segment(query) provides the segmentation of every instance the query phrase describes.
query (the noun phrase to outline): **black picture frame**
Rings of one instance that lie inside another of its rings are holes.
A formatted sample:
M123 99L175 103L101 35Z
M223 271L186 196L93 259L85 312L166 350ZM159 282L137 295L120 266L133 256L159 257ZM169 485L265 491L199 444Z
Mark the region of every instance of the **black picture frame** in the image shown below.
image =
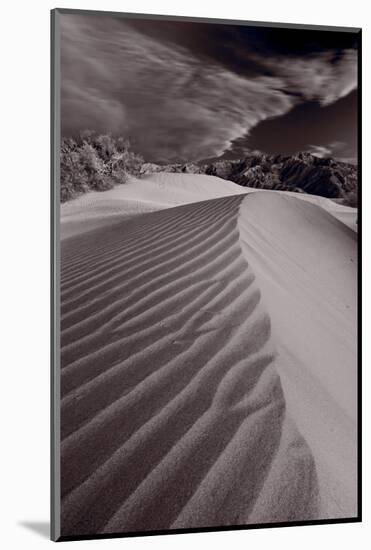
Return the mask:
M55 541L102 539L160 535L244 530L330 524L362 522L362 353L362 28L356 28L236 20L165 15L128 13L88 10L56 8L51 11L51 187L51 333L50 337L51 349L51 435L51 538ZM158 20L221 24L231 24L247 26L289 29L317 30L354 33L357 37L358 45L358 117L357 122L358 144L358 255L359 259L357 277L357 315L358 319L357 334L358 343L357 352L358 371L357 392L357 458L358 478L357 482L358 512L356 517L285 522L212 527L208 528L194 528L148 531L120 532L116 533L68 536L61 536L60 517L60 356L59 326L60 322L60 285L59 281L60 259L59 225L60 207L59 197L60 183L59 153L61 140L61 131L60 108L61 104L60 91L61 78L60 73L60 36L59 19L63 14L76 15L80 14L110 16L121 18Z

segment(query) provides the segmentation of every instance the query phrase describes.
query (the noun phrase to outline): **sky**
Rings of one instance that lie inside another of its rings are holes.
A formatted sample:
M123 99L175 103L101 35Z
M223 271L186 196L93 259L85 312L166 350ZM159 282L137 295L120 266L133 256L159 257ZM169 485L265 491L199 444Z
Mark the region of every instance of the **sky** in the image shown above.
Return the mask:
M357 154L357 33L347 32L269 28L230 24L126 18L108 15L62 14L61 19L61 123L63 136L74 136L85 129L129 137L133 147L149 162L194 162L206 159L225 158L241 158L251 150L272 154L294 154L300 151L309 151L318 156L328 156L355 163Z

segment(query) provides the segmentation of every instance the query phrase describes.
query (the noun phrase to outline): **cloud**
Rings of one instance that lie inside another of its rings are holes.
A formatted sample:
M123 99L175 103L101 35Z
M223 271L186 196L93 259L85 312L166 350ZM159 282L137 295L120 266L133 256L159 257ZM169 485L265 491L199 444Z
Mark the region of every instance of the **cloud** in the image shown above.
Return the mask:
M341 161L356 164L357 160L354 156L346 156L347 147L346 143L341 141L334 141L324 145L309 145L307 151L320 158L332 157Z
M80 129L92 128L100 132L109 132L116 133L124 130L126 125L125 106L119 101L111 98L97 90L77 86L75 82L71 80L65 80L63 84L62 114L64 127L74 129L77 121Z
M309 152L315 156L321 158L329 157L330 156L332 151L328 147L315 145L310 145L308 149L308 153Z
M316 100L323 106L329 105L344 96L348 94L357 87L357 51L354 49L346 49L339 55L335 50L331 50L306 56L302 58L279 58L264 60L262 62L282 78L285 83L285 90L291 92L298 93L308 100Z
M221 155L230 147L233 141L246 134L261 121L287 113L299 99L287 91L297 91L307 98L315 98L325 104L344 94L355 83L346 70L351 71L353 57L349 54L344 54L342 63L330 63L331 53L307 60L295 59L289 62L282 59L273 60L275 71L269 71L270 76L255 75L243 76L214 61L206 62L188 49L174 43L165 42L142 33L123 21L101 16L63 15L61 24L62 34L62 131L66 135L88 128L130 136L136 148L149 160L161 161L196 160Z

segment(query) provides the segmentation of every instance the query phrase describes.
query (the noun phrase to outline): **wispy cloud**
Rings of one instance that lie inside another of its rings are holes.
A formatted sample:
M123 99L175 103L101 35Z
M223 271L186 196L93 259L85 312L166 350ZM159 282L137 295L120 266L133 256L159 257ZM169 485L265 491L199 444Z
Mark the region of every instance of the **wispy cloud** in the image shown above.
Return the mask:
M308 149L308 152L312 153L315 157L323 158L331 156L332 152L330 148L323 146L314 145L310 145Z
M348 94L357 87L357 51L353 49L346 49L339 55L333 50L310 55L302 58L279 58L264 60L261 61L284 81L286 91L297 93L308 100L315 100L324 106L328 105Z
M334 141L329 143L325 146L319 145L310 145L307 150L315 156L322 158L331 157L340 160L340 161L354 164L358 163L356 157L350 157L345 155L346 151L346 143L339 141Z

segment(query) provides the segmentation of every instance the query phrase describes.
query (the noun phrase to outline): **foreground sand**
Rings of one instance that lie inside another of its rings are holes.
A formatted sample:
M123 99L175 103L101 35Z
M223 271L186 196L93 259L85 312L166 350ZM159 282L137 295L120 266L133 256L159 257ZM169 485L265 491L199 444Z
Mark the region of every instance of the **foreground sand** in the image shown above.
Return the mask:
M62 245L61 312L62 375L61 379L62 535L230 525L352 516L356 514L355 475L355 419L356 397L355 317L356 253L355 233L317 206L272 192L219 198L145 214L64 241Z

